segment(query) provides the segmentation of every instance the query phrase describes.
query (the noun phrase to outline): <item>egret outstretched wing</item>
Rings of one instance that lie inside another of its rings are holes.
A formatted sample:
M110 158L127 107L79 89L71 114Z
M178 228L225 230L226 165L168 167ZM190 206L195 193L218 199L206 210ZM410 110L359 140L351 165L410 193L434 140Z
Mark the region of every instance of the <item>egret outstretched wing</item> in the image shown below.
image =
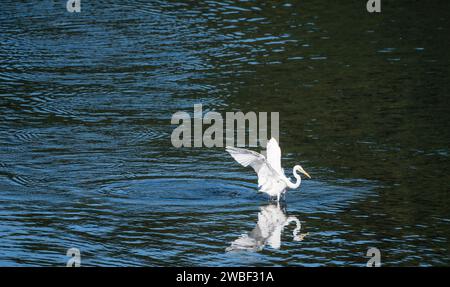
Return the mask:
M264 156L256 152L249 150L240 148L230 147L226 147L226 151L239 163L245 167L250 166L254 169L258 176L258 187L260 187L260 190L268 190L275 183L279 176L275 170L269 164Z
M281 150L275 138L271 138L266 147L267 151L267 160L271 167L277 171L280 175L284 175L284 171L282 170L281 163Z

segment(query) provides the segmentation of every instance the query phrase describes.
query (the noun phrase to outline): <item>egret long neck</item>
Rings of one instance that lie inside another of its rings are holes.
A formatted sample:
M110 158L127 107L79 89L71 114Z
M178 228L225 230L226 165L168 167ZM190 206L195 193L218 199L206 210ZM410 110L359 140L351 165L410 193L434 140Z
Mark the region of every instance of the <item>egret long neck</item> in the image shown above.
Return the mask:
M294 189L298 188L300 186L301 182L301 178L299 174L298 175L294 166L293 170L293 174L296 179L296 181L297 182L293 183L288 179L286 177L286 183L289 188Z

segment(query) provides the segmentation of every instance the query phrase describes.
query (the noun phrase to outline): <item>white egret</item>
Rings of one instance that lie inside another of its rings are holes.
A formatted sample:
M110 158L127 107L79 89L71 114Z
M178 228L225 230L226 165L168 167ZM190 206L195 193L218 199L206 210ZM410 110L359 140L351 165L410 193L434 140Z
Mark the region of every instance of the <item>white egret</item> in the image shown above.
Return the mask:
M281 150L277 142L273 137L267 144L267 158L261 154L250 150L227 146L226 150L237 162L246 167L251 166L256 172L258 176L258 183L259 191L266 193L271 197L276 196L278 202L280 200L280 196L286 192L287 188L294 189L298 188L301 183L301 177L297 172L302 173L309 178L311 178L309 174L299 165L295 165L293 169L293 174L296 179L296 183L292 183L289 178L287 178L281 166Z

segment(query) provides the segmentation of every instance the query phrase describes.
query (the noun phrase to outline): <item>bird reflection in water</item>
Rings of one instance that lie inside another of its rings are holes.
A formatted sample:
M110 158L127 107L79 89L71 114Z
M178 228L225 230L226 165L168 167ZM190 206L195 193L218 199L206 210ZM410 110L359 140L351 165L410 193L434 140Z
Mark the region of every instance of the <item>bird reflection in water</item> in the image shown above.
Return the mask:
M260 251L267 245L275 249L279 249L281 245L281 234L285 227L289 225L291 222L295 222L296 226L292 233L294 241L302 241L308 233L299 234L301 227L300 220L294 216L287 216L285 206L280 206L280 203L271 203L271 204L259 207L261 210L258 214L258 220L255 228L247 234L243 234L237 239L232 242L230 246L226 248L226 252L233 251L254 251L252 252Z

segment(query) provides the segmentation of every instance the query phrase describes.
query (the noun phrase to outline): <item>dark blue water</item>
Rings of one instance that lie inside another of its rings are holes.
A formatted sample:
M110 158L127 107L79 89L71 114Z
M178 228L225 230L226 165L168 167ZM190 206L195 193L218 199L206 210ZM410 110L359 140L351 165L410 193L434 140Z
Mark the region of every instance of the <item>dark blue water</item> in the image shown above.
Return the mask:
M3 1L0 23L0 266L66 266L68 248L80 249L82 266L321 266L325 265L365 266L369 247L378 247L383 266L429 266L450 264L449 134L449 8L446 1L419 3L407 1L383 2L383 12L378 15L367 14L364 1L287 1L185 1L82 1L82 13L67 13L64 1ZM300 163L312 176L312 180L303 181L301 189L288 192L285 206L271 205L264 195L258 194L254 172L239 165L221 148L174 148L170 142L172 114L178 111L193 113L193 104L203 104L204 111L254 111L279 112L282 164L289 175L293 166ZM246 234L260 239L251 249L230 250L232 243ZM301 242L294 240L292 233L297 225L284 221L295 216L301 223L301 233L308 233Z

